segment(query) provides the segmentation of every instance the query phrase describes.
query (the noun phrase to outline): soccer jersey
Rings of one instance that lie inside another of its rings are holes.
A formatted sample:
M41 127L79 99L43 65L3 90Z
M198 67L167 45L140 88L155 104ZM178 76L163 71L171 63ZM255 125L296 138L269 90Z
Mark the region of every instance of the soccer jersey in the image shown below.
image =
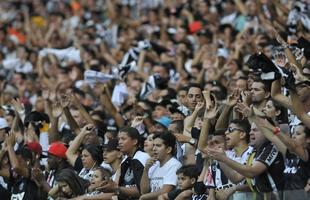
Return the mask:
M287 150L285 158L285 171L284 169L285 183L284 190L295 190L304 189L304 188L307 183L308 178L310 177L310 160L309 158L307 162L304 161L294 154L291 153ZM310 147L306 150L308 151L308 155L310 155Z
M252 179L253 189L258 192L271 192L282 191L284 187L284 178L283 174L284 168L284 162L283 157L272 143L268 141L268 142L264 143L260 148L256 150L254 158L254 161L257 161L262 163L267 166L267 170L261 174L257 176Z
M148 154L141 151L137 151L133 157L133 158L126 156L123 160L121 164L121 172L119 180L119 186L130 187L135 186L139 189L140 187L140 183L143 172L143 170L147 160L150 158Z

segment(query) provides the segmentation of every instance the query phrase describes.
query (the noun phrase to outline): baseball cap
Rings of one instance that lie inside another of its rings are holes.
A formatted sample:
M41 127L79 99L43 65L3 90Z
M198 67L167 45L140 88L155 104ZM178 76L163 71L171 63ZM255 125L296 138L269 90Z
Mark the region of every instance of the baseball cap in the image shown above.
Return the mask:
M8 128L8 124L5 118L0 118L0 129Z
M30 151L31 150L33 152L34 152L39 155L42 153L42 149L41 145L37 142L30 142L26 144L26 145Z
M66 154L67 148L63 143L59 142L55 142L51 144L48 150L48 153L55 156L62 158L67 159Z
M165 116L161 117L160 119L156 120L155 121L160 124L167 128L168 128L169 124L170 126L171 119L169 117Z
M108 143L103 145L103 147L106 151L110 151L117 150L119 151L118 146L118 140L117 138L113 138L109 140Z

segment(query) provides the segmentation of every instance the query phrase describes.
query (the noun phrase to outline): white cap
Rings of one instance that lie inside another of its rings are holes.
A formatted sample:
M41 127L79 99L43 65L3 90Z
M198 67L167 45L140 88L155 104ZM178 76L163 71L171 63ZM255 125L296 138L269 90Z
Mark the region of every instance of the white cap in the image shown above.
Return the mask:
M0 129L3 129L8 127L8 124L5 118L0 118Z

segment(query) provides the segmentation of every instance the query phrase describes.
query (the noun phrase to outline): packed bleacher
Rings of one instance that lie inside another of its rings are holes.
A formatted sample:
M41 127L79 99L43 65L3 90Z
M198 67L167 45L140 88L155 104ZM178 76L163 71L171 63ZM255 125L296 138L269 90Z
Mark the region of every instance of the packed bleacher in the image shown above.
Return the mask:
M0 200L7 200L222 200L310 200L310 0L4 0L0 4Z

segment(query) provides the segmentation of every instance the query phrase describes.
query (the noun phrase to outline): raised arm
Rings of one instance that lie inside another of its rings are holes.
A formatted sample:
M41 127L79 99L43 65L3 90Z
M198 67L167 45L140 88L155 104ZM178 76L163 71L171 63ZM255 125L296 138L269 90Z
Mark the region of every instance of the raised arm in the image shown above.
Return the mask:
M234 1L237 6L237 7L242 14L242 15L246 16L247 14L247 9L243 2L241 1L243 0L234 0Z
M295 91L291 91L290 89L291 100L292 104L292 110L295 115L309 128L310 128L310 117L306 112L302 103L298 95Z
M59 119L63 112L63 108L61 106L60 102L56 102L52 107L51 116L51 125L48 131L49 135L49 143L52 143L56 141L59 141L61 137L58 130L58 123Z
M273 143L279 148L278 150L282 152L285 148L285 154L287 149L292 153L300 157L302 160L307 161L308 161L309 157L308 153L303 146L299 145L287 134L283 133L277 128L273 126L268 122L262 122L262 120L260 120L256 123L259 123L261 127L262 125L266 131L267 132L268 131L270 135L273 134L275 138L276 137L283 143L281 146L277 145L277 141L276 143Z
M111 98L108 98L107 91L108 93L107 88L104 87L102 94L100 96L101 105L112 115L115 120L118 127L123 127L125 123L125 121L122 117L121 115L116 109L111 101Z
M215 102L212 104L211 100L210 100L208 92L205 91L203 92L206 103L206 109L204 113L203 124L201 130L201 131L198 142L198 149L201 151L205 150L206 146L207 148L208 138L209 132L211 124L211 120L215 118L217 114L218 110L217 107L217 103Z
M281 93L281 85L280 80L276 80L272 82L271 89L271 96L274 101L275 99L275 101L283 106L288 109L291 109L291 104L290 99Z
M65 115L67 122L69 125L72 131L77 135L79 134L81 130L80 130L79 126L71 114L69 108L69 102L66 98L65 95L61 100L61 105L63 108L63 112Z
M183 134L187 136L191 137L190 133L192 128L194 125L196 119L198 115L198 112L204 107L204 103L202 102L198 102L193 113L184 120L184 127Z
M80 134L78 134L72 142L67 151L66 152L67 159L71 166L74 166L77 158L78 158L78 153L77 153L79 148L83 141L86 135L91 134L91 133L93 130L94 126L91 124L87 124L89 125L84 126L81 131Z
M73 104L73 105L77 106L78 109L80 113L86 121L87 123L91 124L95 124L94 120L92 118L85 108L80 102L76 96L74 96L76 95L72 93L70 94L69 95L70 100Z
M228 127L229 119L230 114L233 108L237 102L240 94L239 91L235 90L231 95L229 95L225 103L224 109L222 111L217 121L215 128L216 130L221 129L226 129Z
M9 135L6 139L6 141L5 141L7 146L9 158L11 165L12 168L14 172L15 172L21 176L26 177L24 178L29 178L29 172L27 166L23 165L20 164L17 158L16 154L14 150L15 140L15 134L12 132L11 131Z
M286 154L287 148L285 144L276 136L274 132L276 129L276 127L272 126L267 120L260 118L256 116L253 116L252 118L254 123L258 126L257 127L263 135L277 147L278 151L280 151L284 157Z

